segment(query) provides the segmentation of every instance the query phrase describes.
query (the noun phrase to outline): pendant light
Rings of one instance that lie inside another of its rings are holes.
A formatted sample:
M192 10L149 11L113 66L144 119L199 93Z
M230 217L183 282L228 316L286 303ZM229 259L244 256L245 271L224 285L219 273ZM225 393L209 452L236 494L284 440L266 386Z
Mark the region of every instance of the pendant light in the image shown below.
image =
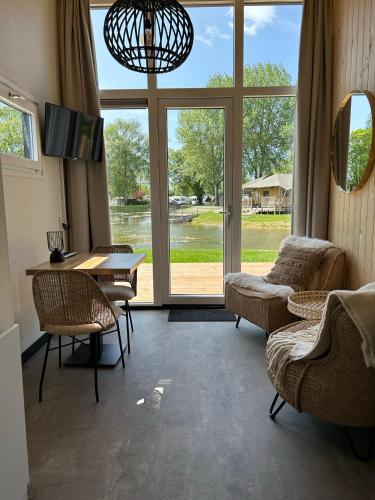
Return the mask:
M191 20L186 10L175 0L117 0L108 11L104 23L104 37L108 50L117 62L131 70L142 73L167 73L177 68L186 60L190 53L193 45L194 32Z

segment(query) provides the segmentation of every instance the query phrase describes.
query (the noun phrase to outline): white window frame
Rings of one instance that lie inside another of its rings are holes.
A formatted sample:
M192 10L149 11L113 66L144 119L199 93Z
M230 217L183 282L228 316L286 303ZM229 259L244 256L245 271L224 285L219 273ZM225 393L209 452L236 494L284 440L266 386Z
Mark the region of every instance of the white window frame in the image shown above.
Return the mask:
M27 113L31 118L32 137L34 158L30 159L21 157L16 155L12 155L0 152L0 156L2 167L7 173L11 172L20 175L23 173L43 175L43 168L41 144L41 130L40 126L38 106L34 99L21 89L4 79L0 79L0 101L21 112Z
M234 31L233 35L234 45L234 55L233 68L234 86L223 88L157 88L157 75L148 74L148 89L100 89L100 99L105 109L119 109L123 107L130 107L133 99L136 109L138 100L142 100L148 103L149 117L149 137L151 180L151 190L159 200L160 186L158 176L158 102L162 99L196 98L209 99L229 97L233 99L234 117L243 117L243 106L244 98L251 97L296 97L296 86L245 87L243 83L244 57L244 7L250 5L303 5L303 0L189 0L180 2L185 6L234 6ZM241 246L242 176L243 122L242 118L233 121L233 141L232 170L233 174L232 193L233 206L231 254L232 259L231 272L241 272ZM162 254L160 242L153 238L153 249L154 277L160 268L162 260ZM159 234L155 231L160 225L160 212L158 203L151 203L153 234ZM154 280L154 305L161 305L163 301L160 280ZM115 2L106 0L90 0L90 8L108 8Z

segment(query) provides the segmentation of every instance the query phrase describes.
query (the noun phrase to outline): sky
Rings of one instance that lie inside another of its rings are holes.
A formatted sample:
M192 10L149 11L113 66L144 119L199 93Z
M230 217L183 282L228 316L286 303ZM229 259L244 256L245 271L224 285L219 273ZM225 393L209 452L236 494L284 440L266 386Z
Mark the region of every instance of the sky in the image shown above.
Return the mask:
M228 6L188 7L187 9L193 23L195 34L193 49L187 61L179 68L170 73L158 76L158 84L160 88L205 87L210 76L217 73L233 74L233 8ZM259 6L245 6L245 23L244 60L245 64L254 64L258 62L282 63L292 77L292 84L296 82L297 77L299 38L302 9L301 5ZM92 9L92 18L98 65L100 89L125 88L147 88L147 75L135 73L124 68L111 57L105 44L103 36L103 25L107 9Z
M188 7L187 9L193 23L195 33L194 46L188 59L181 67L168 74L158 75L158 84L159 88L205 87L210 76L216 73L225 73L233 76L233 8L228 6ZM299 41L302 10L301 5L281 5L259 6L245 6L244 43L244 64L269 63L283 64L290 75L293 85L297 80ZM117 63L109 53L103 38L103 25L107 9L92 9L92 17L99 75L99 84L101 89L110 89L117 88L132 89L136 88L143 89L147 88L147 76L128 70ZM118 111L104 111L103 115L107 123L118 117L139 119L145 133L148 129L147 110L120 110ZM353 101L351 129L364 127L369 114L367 99L363 97L356 97L355 107ZM170 133L174 134L176 118L171 112L169 128Z

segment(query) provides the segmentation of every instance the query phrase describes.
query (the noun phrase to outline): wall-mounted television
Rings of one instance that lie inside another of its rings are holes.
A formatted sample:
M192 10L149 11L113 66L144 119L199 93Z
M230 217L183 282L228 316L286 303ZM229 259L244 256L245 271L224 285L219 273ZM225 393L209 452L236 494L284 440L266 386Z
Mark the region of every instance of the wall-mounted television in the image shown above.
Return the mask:
M51 156L75 160L77 159L91 161L101 161L103 141L103 118L76 111L49 103L45 104L44 155Z

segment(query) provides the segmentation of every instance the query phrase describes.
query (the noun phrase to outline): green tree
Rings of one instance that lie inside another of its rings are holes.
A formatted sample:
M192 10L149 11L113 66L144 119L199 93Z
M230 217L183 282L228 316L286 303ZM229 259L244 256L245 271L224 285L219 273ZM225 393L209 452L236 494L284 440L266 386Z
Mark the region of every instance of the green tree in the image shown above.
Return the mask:
M371 148L372 138L372 128L367 128L365 129L361 129L353 130L350 135L349 145L347 179L347 187L351 190L359 184L364 174L367 167L368 159Z
M256 97L244 99L243 134L243 177L245 181L253 178L257 178L274 173L291 172L293 168L293 159L292 150L294 129L295 97ZM264 64L259 63L253 66L244 66L244 85L248 87L261 86L291 86L291 77L282 65L268 63ZM233 79L227 75L217 74L210 78L207 87L220 87L233 85Z
M293 142L295 107L295 97L258 97L244 99L243 144L243 181L279 172L291 172L293 167ZM178 116L176 135L181 153L179 161L174 163L172 181L176 180L185 190L193 182L197 182L205 190L205 194L214 194L217 206L220 202L220 193L222 192L224 151L224 112L219 109L194 109L181 111ZM245 87L264 86L291 86L291 78L283 66L274 64L259 64L252 66L246 66L244 70L244 83ZM225 74L215 74L209 80L207 86L211 88L228 87L233 86L233 78Z
M215 198L215 204L220 205L220 195L222 191L223 177L224 145L224 114L222 109L207 109L203 108L190 110L181 111L178 116L178 123L176 133L177 139L181 146L181 152L183 161L178 164L183 170L180 175L191 178L191 184L195 183L205 189L207 194L213 194Z
M24 140L22 122L22 113L4 104L0 103L0 152L3 153L20 156L24 157Z
M188 157L185 157L184 151L180 149L170 149L168 153L169 165L169 182L172 187L173 194L175 195L196 196L198 200L198 204L202 204L205 191L204 186L199 178L196 176Z
M107 157L109 191L112 197L122 197L126 198L131 197L134 192L141 191L147 191L149 188L149 168L148 139L146 135L142 132L141 125L137 120L130 120L118 119L109 124L105 128L106 157Z

